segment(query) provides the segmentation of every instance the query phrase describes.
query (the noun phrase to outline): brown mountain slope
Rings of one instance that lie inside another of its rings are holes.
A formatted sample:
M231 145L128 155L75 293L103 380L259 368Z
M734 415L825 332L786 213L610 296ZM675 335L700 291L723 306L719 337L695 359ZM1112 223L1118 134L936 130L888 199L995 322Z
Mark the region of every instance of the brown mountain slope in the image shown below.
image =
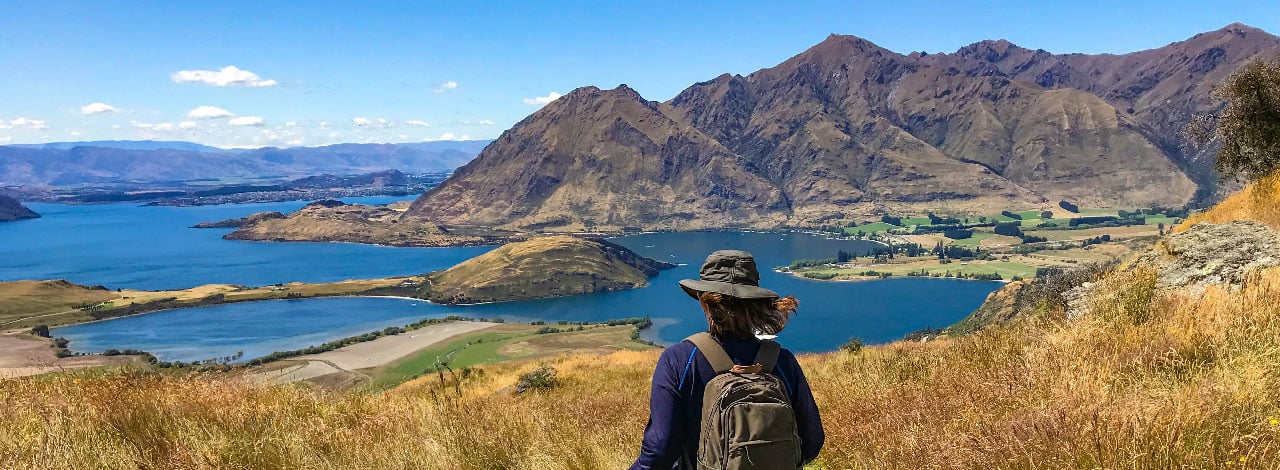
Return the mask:
M999 74L1015 80L1032 82L1047 88L1071 88L1088 92L1106 100L1139 125L1139 130L1208 190L1214 189L1218 180L1210 167L1215 149L1190 147L1181 131L1194 115L1215 111L1220 103L1210 97L1213 88L1241 65L1257 58L1273 59L1280 56L1280 38L1258 29L1237 22L1221 29L1196 35L1160 48L1119 55L1053 54L1042 50L1031 51L1003 41L984 41L962 48L954 54L929 56L926 62L957 67L967 73Z
M533 230L616 230L629 226L664 229L694 229L709 226L770 228L785 222L790 211L780 191L716 141L664 112L665 105L645 100L625 85L611 91L588 87L575 90L523 120L484 150L476 160L458 170L451 178L416 201L407 214L447 225L490 225Z
M1215 84L1246 60L1280 51L1280 39L1240 24L1161 48L1122 55L1060 55L1024 49L1004 41L983 41L949 54L898 54L856 37L835 35L774 67L743 76L726 74L690 87L665 104L646 101L624 86L616 90L580 89L522 121L447 182L416 201L409 215L446 225L481 225L528 229L618 228L681 229L819 224L887 211L983 212L998 209L1040 206L1063 198L1097 206L1183 205L1214 188L1216 177L1203 163L1206 148L1184 154L1180 130L1192 114L1212 110L1217 104L1208 94Z

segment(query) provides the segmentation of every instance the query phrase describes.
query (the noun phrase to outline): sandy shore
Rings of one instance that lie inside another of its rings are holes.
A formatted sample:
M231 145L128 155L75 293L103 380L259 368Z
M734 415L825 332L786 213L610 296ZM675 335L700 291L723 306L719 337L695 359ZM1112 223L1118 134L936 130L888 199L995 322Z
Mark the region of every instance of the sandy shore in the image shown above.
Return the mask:
M499 323L460 321L453 321L424 327L397 335L381 337L375 340L359 343L318 354L299 356L282 362L290 364L286 367L252 374L251 380L270 383L285 383L313 378L338 372L353 372L361 369L382 366L454 336L495 326Z

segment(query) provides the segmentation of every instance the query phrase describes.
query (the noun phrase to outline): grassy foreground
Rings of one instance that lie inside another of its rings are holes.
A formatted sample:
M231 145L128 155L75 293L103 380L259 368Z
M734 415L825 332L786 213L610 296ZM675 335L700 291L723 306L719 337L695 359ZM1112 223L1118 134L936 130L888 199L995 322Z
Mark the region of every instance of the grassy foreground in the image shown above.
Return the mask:
M1009 323L989 327L970 335L921 343L904 342L800 358L812 384L829 436L816 468L847 469L986 468L1128 468L1135 469L1280 467L1280 268L1262 272L1238 291L1210 287L1203 295L1156 291L1154 272L1132 271L1102 275L1085 315L1068 321L1059 303L1049 302ZM251 385L232 376L85 372L0 381L0 468L257 468L593 469L625 467L635 456L647 414L647 390L657 351L621 351L605 355L577 354L530 362L486 365L477 373L424 377L383 393L330 392L300 387ZM559 387L516 396L508 391L520 374L544 363L558 370ZM1274 191L1237 204L1223 203L1238 218L1257 218L1276 227ZM1210 210L1205 220L1223 217Z
M1051 308L1032 318L963 337L924 343L901 343L803 358L830 436L817 468L1213 468L1273 468L1280 458L1280 271L1274 269L1237 293L1213 288L1199 298L1153 292L1153 274L1108 277L1088 316L1068 323ZM620 468L634 457L646 415L648 378L657 352L617 352L605 356L577 355L548 360L559 371L560 387L518 397L502 391L515 383L517 374L538 364L494 365L468 377L456 390L430 376L381 394L337 393L298 388L253 386L219 375L170 376L147 373L51 376L0 382L0 468Z

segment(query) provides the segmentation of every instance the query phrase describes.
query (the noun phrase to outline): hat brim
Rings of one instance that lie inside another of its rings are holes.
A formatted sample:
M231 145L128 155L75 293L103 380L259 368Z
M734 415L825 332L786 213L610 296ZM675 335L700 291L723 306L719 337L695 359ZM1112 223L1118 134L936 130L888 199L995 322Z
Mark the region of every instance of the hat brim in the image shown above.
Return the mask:
M761 287L723 282L686 279L678 282L684 291L696 300L701 292L713 292L737 298L748 299L757 299L780 298L778 294L770 290Z

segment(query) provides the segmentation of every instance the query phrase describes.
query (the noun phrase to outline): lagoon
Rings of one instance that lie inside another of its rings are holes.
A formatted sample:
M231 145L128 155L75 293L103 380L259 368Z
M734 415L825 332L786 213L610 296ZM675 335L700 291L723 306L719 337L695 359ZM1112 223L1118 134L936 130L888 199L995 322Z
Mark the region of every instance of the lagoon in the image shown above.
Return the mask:
M699 306L676 285L679 279L696 278L699 265L709 252L729 247L754 253L762 270L762 286L799 298L800 310L778 340L797 352L830 351L856 336L869 344L892 341L920 328L949 326L975 309L1000 283L914 278L851 282L827 282L802 279L770 270L800 258L834 257L837 250L866 251L870 242L830 239L799 233L698 232L641 234L612 239L643 255L681 264L650 280L648 288L553 299L466 306L440 306L421 301L378 298L316 299L247 303L167 311L55 329L55 335L66 336L75 351L98 352L107 349L143 349L164 360L187 361L229 356L243 350L245 360L279 350L295 349L390 326L400 326L422 318L455 315L525 321L594 321L650 315L657 325L644 336L661 343L675 342L705 326ZM289 211L302 206L303 202L191 207L145 207L123 204L79 206L31 204L45 218L0 225L0 280L64 278L82 284L101 284L112 288L175 289L210 283L262 285L294 281L319 282L423 273L446 268L492 248L397 248L335 243L270 243L221 240L227 229L190 229L195 223L237 217L268 210ZM347 202L387 203L393 198L355 198Z

